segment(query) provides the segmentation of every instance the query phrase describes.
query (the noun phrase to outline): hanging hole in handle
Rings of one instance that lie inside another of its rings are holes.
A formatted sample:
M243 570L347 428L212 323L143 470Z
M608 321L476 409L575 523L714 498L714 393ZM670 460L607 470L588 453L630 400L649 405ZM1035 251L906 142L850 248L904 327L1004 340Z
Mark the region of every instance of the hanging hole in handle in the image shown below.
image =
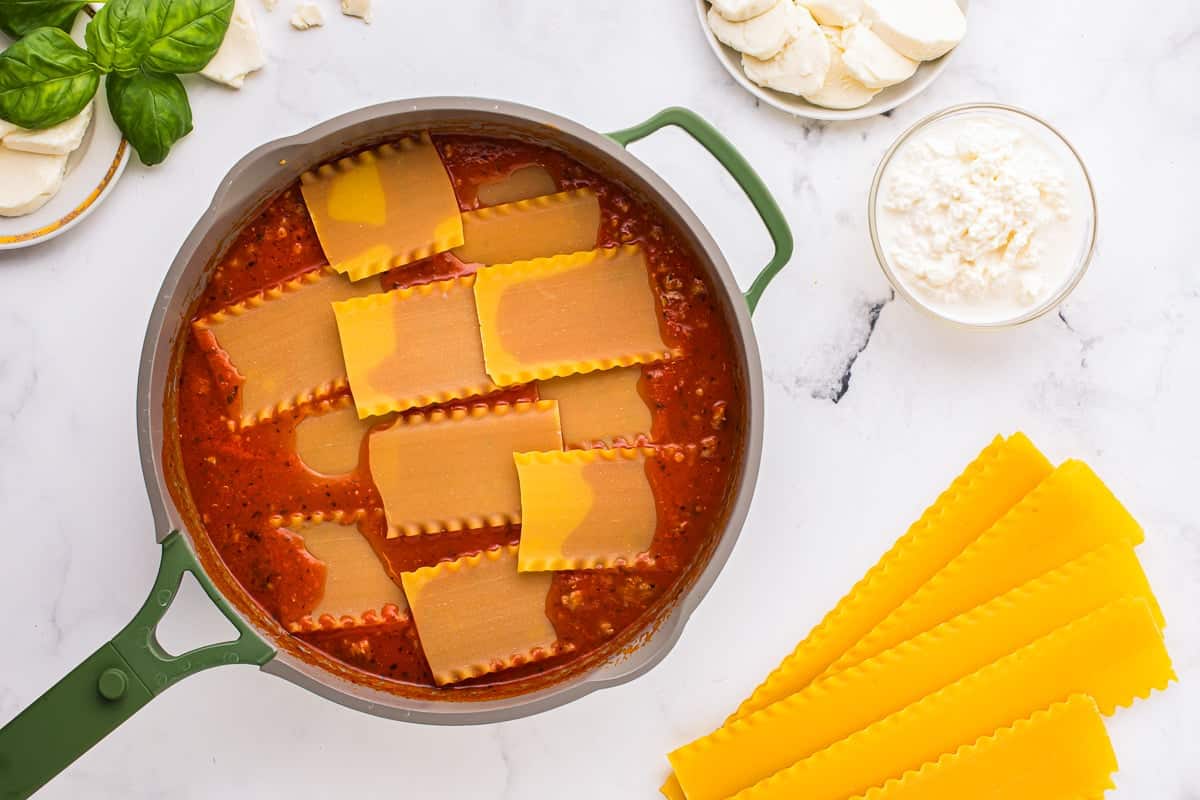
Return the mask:
M772 242L752 204L727 169L687 132L674 126L667 126L651 135L630 144L627 148L649 166L675 190L708 230L727 259L739 286L745 291L749 288L763 265L769 261L774 251Z
M170 655L176 657L208 645L233 643L239 638L239 631L212 602L191 572L184 572L180 586L155 629L155 637L160 647Z

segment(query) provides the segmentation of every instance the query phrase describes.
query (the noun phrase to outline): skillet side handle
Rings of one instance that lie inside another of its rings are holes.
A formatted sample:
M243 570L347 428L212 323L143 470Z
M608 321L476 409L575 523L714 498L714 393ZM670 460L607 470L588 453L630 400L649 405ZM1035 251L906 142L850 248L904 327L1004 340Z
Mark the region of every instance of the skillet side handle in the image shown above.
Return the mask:
M163 541L159 572L148 600L120 633L100 648L0 730L0 799L27 798L176 680L210 667L236 663L266 664L276 652L243 622L211 583L185 539L176 530ZM184 572L191 572L214 603L237 628L240 636L235 641L205 646L179 656L171 656L159 644L154 630L177 594Z
M738 150L708 122L691 110L680 107L671 107L664 110L639 125L607 134L624 147L668 126L676 126L683 130L709 151L729 173L745 193L765 225L774 243L775 252L773 257L757 276L744 296L753 314L767 286L791 259L794 248L794 240L786 219L772 195L760 177Z

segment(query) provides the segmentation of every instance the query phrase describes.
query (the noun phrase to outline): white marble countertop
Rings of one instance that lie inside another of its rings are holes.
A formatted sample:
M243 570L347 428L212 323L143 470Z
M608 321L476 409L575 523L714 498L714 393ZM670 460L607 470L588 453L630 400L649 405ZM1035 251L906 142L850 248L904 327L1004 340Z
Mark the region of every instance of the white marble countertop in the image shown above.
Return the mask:
M968 38L937 85L889 117L848 124L810 124L757 105L722 70L706 47L689 2L379 1L373 26L342 17L328 0L326 28L299 34L286 27L293 0L258 14L272 62L239 93L192 80L196 128L162 168L131 167L98 213L56 242L0 256L0 606L8 614L0 646L0 721L7 720L121 627L144 599L158 561L137 453L133 397L144 329L162 274L228 167L252 147L355 107L408 96L470 94L529 102L604 131L628 126L671 104L687 105L710 119L748 156L777 196L797 234L796 259L768 293L755 318L767 381L767 442L753 511L727 567L668 658L642 679L539 716L502 725L453 729L399 724L355 713L250 668L212 670L171 688L44 790L44 798L256 797L651 798L664 774L664 752L713 727L808 630L994 433L1023 429L1052 457L1087 459L1147 527L1140 552L1170 622L1166 635L1181 682L1112 719L1120 800L1195 800L1200 792L1200 528L1193 499L1200 467L1196 395L1200 390L1200 273L1195 266L1195 187L1200 164L1200 12L1191 0L1156 2L1152 21L1077 0L975 0ZM1099 250L1090 273L1061 312L1017 330L972 335L931 321L893 298L870 252L864 212L869 178L883 149L910 123L937 108L974 99L1023 105L1057 123L1082 151L1096 183L1101 205ZM716 164L679 132L665 132L633 149L676 185L710 228L744 282L766 258L769 242L748 205ZM204 628L212 613L187 596L168 620L173 631Z

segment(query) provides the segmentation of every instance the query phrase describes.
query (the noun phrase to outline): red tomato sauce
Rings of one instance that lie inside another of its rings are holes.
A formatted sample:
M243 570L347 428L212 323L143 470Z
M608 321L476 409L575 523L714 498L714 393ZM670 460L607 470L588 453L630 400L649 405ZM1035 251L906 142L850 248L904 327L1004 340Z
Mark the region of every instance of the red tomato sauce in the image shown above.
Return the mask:
M659 512L658 528L647 560L625 567L555 573L546 609L561 641L572 651L462 683L459 688L506 685L519 691L640 630L654 618L678 581L720 532L726 501L738 473L745 412L733 341L707 277L679 236L650 205L559 151L515 140L452 135L434 135L464 211L477 207L476 187L526 165L541 165L554 176L560 189L589 188L598 195L602 211L598 246L639 243L645 251L660 302L661 324L668 343L683 350L684 358L642 367L641 391L652 411L651 441L664 447L647 465ZM359 470L335 480L307 470L295 453L295 424L312 410L304 407L239 431L232 424L238 377L189 335L181 358L177 404L179 458L203 531L232 575L265 612L287 627L312 611L323 591L325 567L305 550L302 536L280 527L276 515L369 511L358 524L391 575L519 541L519 526L386 539L380 498L361 457ZM279 195L242 229L213 272L193 312L194 320L326 263L297 184ZM414 625L406 617L371 625L294 633L304 643L397 689L434 686ZM385 290L472 272L475 267L444 254L386 273ZM535 386L512 387L485 400L536 399Z

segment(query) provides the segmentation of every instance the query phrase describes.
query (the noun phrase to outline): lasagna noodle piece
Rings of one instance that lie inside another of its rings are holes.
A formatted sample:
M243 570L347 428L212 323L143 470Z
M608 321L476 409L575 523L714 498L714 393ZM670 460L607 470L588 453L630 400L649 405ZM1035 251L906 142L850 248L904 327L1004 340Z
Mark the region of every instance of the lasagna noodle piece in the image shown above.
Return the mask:
M325 255L334 268L356 281L463 244L463 228L454 188L439 155L426 132L417 137L404 139L327 164L301 175L301 190Z
M1113 786L1111 777L1117 768L1117 761L1101 715L1094 701L1085 695L1073 695L1068 701L1049 707L960 749L866 792L854 800L958 800L979 796L983 786L990 797L1029 800L1061 800L1065 798L1099 798Z
M350 398L344 396L320 413L310 413L297 423L295 431L295 446L297 455L302 463L313 472L328 477L340 477L352 472L359 464L362 443L374 421L359 419Z
M1128 597L1076 621L734 795L737 800L838 800L865 792L994 731L1077 694L1090 695L1105 716L1156 689L1164 689L1175 676L1159 630L1144 599ZM696 800L685 784L689 800Z
M552 579L552 574L524 574L517 572L517 548L513 544L400 575L422 646L437 685L444 685L547 657L565 651L545 610Z
M299 404L326 396L346 386L347 380L331 303L378 292L380 288L377 279L353 284L327 267L305 274L195 322L193 326L199 335L209 334L243 380L238 393L237 411L241 424L247 425L270 418Z
M497 389L486 374L478 331L472 287L475 277L465 276L367 296L333 304L350 386L360 418L384 414L484 394Z
M822 621L738 708L730 719L740 718L802 689L1010 509L1051 472L1051 465L1024 434L1018 433L1008 438L997 438L982 451L864 577L853 588Z
M477 200L481 206L493 206L557 193L558 189L555 179L545 168L537 165L530 165L515 169L504 177L481 184L477 190Z
M772 774L1080 618L1128 596L1144 599L1157 626L1163 619L1146 578L1129 544L1115 544L1079 559L841 673L822 678L797 693L673 752L670 758L690 800L715 800L728 796ZM718 773L712 773L711 764L725 765Z
M493 266L476 273L475 293L487 373L501 386L667 359L673 355L663 339L659 326L656 298L641 249L634 245Z
M593 250L596 246L600 222L600 211L597 197L591 190L580 189L517 201L462 213L464 244L453 250L455 256L465 263L504 264L560 254Z
M630 366L562 377L538 382L539 397L558 401L562 419L564 443L568 446L590 446L597 442L612 443L617 440L633 443L643 436L648 441L650 436L652 420L650 408L639 392L638 388L642 373L640 366Z
M1085 463L1068 460L996 523L835 662L830 671L841 670L889 648L961 612L986 601L1027 580L1108 543L1121 542L1137 545L1144 539L1141 527Z
M382 610L386 605L395 605L400 611L408 607L403 590L388 574L368 541L355 525L334 521L320 521L288 528L302 538L309 553L326 565L326 578L323 596L309 616L315 620L326 614L340 620L345 617L360 619L365 612Z
M553 401L524 402L486 407L461 408L405 418L388 428L371 432L368 442L370 470L383 501L390 537L520 523L520 493L513 452L562 449L558 407Z
M632 562L649 550L657 527L657 506L646 472L646 460L655 456L650 448L618 448L551 452L515 453L514 458L519 477L522 524L519 553L519 568L522 572L591 569Z

